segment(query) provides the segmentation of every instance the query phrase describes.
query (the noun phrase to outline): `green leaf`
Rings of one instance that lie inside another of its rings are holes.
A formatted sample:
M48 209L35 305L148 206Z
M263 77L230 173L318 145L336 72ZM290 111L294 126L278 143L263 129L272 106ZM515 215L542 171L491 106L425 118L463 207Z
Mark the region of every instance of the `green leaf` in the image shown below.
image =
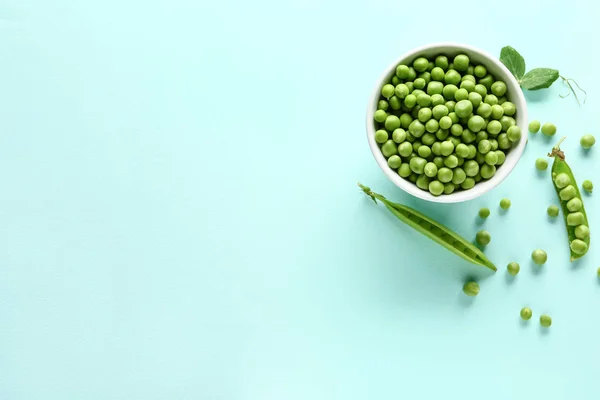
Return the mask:
M500 60L509 70L514 76L520 82L524 75L526 67L524 58L520 54L517 50L510 46L506 46L501 49Z
M521 81L521 87L528 90L537 90L550 87L554 81L558 79L559 75L559 71L554 69L546 68L537 68L527 72Z

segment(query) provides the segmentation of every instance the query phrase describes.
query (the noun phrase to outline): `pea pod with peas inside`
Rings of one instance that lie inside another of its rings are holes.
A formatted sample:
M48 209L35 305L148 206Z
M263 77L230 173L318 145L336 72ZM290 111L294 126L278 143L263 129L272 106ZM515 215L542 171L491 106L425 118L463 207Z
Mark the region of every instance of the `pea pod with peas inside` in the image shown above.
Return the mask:
M417 231L421 233L460 257L474 264L486 267L494 271L498 270L493 263L485 256L481 250L476 247L466 239L456 233L445 226L439 223L419 212L409 207L389 201L383 196L377 193L372 192L370 188L359 183L359 186L367 196L371 197L374 202L381 201L394 216Z
M571 169L565 160L564 152L560 150L560 145L565 138L563 137L548 156L554 158L552 169L552 180L556 191L559 198L567 230L571 257L572 262L582 257L588 252L590 244L590 234L589 225L581 194Z

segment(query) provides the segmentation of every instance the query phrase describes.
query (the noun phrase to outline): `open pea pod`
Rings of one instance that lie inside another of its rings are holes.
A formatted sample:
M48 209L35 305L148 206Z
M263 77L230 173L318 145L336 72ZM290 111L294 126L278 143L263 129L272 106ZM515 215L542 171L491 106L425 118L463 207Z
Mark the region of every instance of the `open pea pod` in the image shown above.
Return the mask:
M373 192L367 187L359 184L362 190L375 201L379 199L398 219L460 257L471 263L489 268L494 271L497 270L496 266L485 256L483 252L466 239L450 229L419 212L407 206L392 202L388 200L383 196Z
M589 224L582 197L574 175L570 167L566 162L564 152L560 150L560 144L566 138L562 138L558 144L553 149L549 156L554 158L552 169L552 181L561 205L569 242L570 252L570 260L571 262L583 257L588 252L590 245ZM568 222L569 215L575 213L580 213L584 216L581 224L571 225ZM569 209L569 200L579 199L581 207L573 211ZM561 191L572 185L573 188L568 200L565 200L565 196L561 196ZM565 178L567 186L563 186L556 178L560 175ZM584 246L581 242L585 243Z

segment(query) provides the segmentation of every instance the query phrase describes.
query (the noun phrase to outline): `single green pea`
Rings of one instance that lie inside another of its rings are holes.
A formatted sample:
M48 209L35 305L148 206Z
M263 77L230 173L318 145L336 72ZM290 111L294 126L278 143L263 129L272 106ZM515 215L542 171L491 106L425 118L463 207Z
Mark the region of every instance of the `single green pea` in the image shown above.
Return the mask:
M468 96L468 100L472 103L474 109L475 109L481 105L483 100L482 101L482 97L479 93L472 91L474 92L470 92Z
M490 144L489 140L481 140L478 144L478 146L477 147L480 154L484 155L491 151L491 142Z
M434 180L429 183L429 191L432 195L437 196L441 195L443 193L444 189L444 185L440 181Z
M432 80L442 82L444 81L445 72L444 71L441 67L437 66L435 66L431 71L431 76Z
M431 81L431 74L427 71L423 72L418 74L418 78L421 78L425 80L426 84L426 87Z
M411 182L413 183L417 183L417 186L419 186L417 182L420 176L416 174L411 172L407 179ZM426 190L426 187L425 189L421 188L424 190Z
M456 115L460 118L466 118L470 116L473 111L473 107L472 103L468 100L461 100L456 103L455 110Z
M419 89L423 89L426 87L427 83L425 79L423 78L418 78L414 80L413 84L415 88Z
M388 109L389 105L389 103L385 100L381 99L383 100L379 100L378 105L378 109L381 110L386 111Z
M441 155L446 156L451 155L454 150L454 144L450 141L445 141L441 143Z
M463 143L459 143L455 148L455 151L457 155L464 158L468 157L469 153L469 149L467 145Z
M465 190L467 190L473 188L475 185L475 181L474 179L469 177L470 178L466 178L461 185L461 188Z
M570 244L570 249L576 254L584 254L588 249L588 245L583 241L579 239L574 239Z
M406 157L410 156L413 150L412 145L410 142L404 142L399 145L397 149L401 157Z
M409 177L412 173L412 171L408 163L403 163L398 170L398 174L403 178L405 178Z
M453 182L455 185L459 185L463 183L466 178L466 174L464 170L462 168L458 167L453 170L452 184Z
M400 110L402 106L402 102L398 97L394 95L389 100L389 104L392 110Z
M424 174L431 178L436 177L438 172L438 168L435 163L431 162L429 162L425 165L424 170Z
M406 132L404 129L398 128L399 129L395 129L392 134L392 139L394 142L399 144L405 141L406 139Z
M547 259L547 254L544 250L538 249L537 249L533 251L531 256L534 263L538 265L542 265L546 263Z
M426 145L429 146L434 145L432 144L436 142L436 136L431 133L425 133L421 138L421 142Z
M498 104L498 98L493 94L487 94L484 98L484 103L488 104L491 106Z
M457 71L465 71L468 69L470 61L468 56L464 54L460 54L455 57L453 62L454 66Z
M436 133L439 129L439 122L435 119L431 119L427 121L425 125L426 131L432 133Z
M555 205L550 205L547 209L547 214L551 217L557 217L559 213L559 207Z
M570 226L578 226L584 224L585 220L583 213L579 212L572 212L567 215L567 225Z
M408 128L410 133L415 137L418 138L422 136L425 132L425 126L418 120L413 120Z
M479 78L482 78L486 76L487 74L487 70L485 66L481 65L478 65L474 67L474 75Z
M487 94L487 89L484 85L480 84L476 84L475 88L475 92L479 94L483 99Z
M386 98L389 99L393 94L394 96L394 86L391 84L386 84L382 87L381 91L381 95Z
M442 116L439 120L439 125L441 129L450 129L452 125L452 121L450 117L446 116Z
M450 155L445 158L444 163L445 166L452 169L457 167L458 165L458 160L457 156L453 155Z
M392 155L388 160L388 166L393 169L396 169L400 167L402 163L401 158L397 155Z
M476 162L480 165L480 170L481 172L481 167L484 163L485 165L485 155L478 152L475 158Z
M530 133L537 133L540 129L540 125L541 127L540 121L536 120L534 120L530 122L528 128Z
M576 196L576 190L574 186L573 185L569 185L559 191L559 196L561 200L566 201L570 200Z
M436 132L435 137L441 141L445 141L448 138L449 134L449 130L441 128L441 119L440 122L440 129Z
M477 132L481 131L484 127L485 123L484 119L480 116L478 115L474 115L469 118L469 119L467 124L469 129L473 132Z
M454 192L456 188L454 184L450 182L451 183L448 183L444 184L444 189L443 193L446 194L451 194Z
M385 126L386 130L390 131L390 132L400 127L400 118L395 115L388 115L385 121Z
M499 120L504 114L504 110L501 105L496 104L491 106L491 113L490 117L494 120Z
M377 122L382 123L386 120L387 116L387 114L385 111L381 110L377 110L374 114L374 120Z
M432 61L428 61L428 66L427 71L429 71L429 72L433 70L434 67L435 69L435 63Z
M418 177L416 183L417 187L418 187L423 190L428 191L429 189L429 184L431 180L431 179L424 174L418 175L417 173Z
M477 143L482 142L480 141L485 140L489 138L489 136L487 132L483 130L482 130L478 132L477 131L476 138Z
M576 239L577 238L583 240L587 239L590 235L590 230L588 229L590 228L585 225L580 225L576 227L574 231Z
M478 213L480 218L485 219L489 217L490 213L490 209L488 208L481 208Z
M436 81L432 81L428 83L427 88L427 94L431 95L438 94L442 94L444 86L443 83Z
M475 92L475 88L476 84L473 81L469 80L463 80L460 84L460 88L465 90L469 93L474 92L472 93L477 93Z
M569 211L572 212L576 212L580 210L583 206L582 200L576 197L567 202L566 206Z
M581 146L585 149L589 149L595 144L595 140L596 141L594 136L590 134L586 134L581 137L580 142Z
M409 67L406 65L401 64L396 67L396 76L401 79L407 79L409 76Z
M506 133L502 133L498 135L497 139L499 148L503 150L507 150L511 148L512 147L512 143L508 138L508 137Z
M551 326L552 322L552 320L550 316L544 314L540 316L540 324L542 327L547 328Z
M502 96L498 98L498 104L501 105L502 105L508 101L507 97L506 96Z
M465 162L464 167L465 172L468 177L472 177L476 176L479 172L479 165L476 161L472 160L468 160L470 161Z
M387 140L382 146L381 150L382 150L383 155L387 158L393 155L397 154L398 150L397 145L392 141L394 140Z
M473 297L478 295L480 290L480 289L479 285L475 282L472 281L465 283L463 287L463 292L468 296L469 296Z
M497 164L498 158L498 157L495 151L491 151L486 154L485 155L485 163L489 165L494 166ZM483 177L483 173L482 171L482 175Z
M382 144L388 141L389 137L389 135L387 131L383 130L377 130L375 133L375 139L377 143Z
M476 237L476 242L481 245L484 246L488 245L491 241L491 236L488 231L484 230L481 230L477 232Z
M491 86L495 81L494 77L490 74L489 73L483 78L479 79L478 83L483 85L484 86L485 86L488 91L491 89Z
M423 107L418 110L418 120L423 123L427 122L432 116L432 111L430 108L426 107Z
M456 102L446 102L446 106L450 112L449 111L448 117L450 117L452 121L453 124L457 124L459 122L459 118L458 117L454 111Z
M455 94L458 90L457 86L453 84L448 84L444 86L442 93L445 99L452 100L455 98Z
M548 168L548 164L547 160L542 158L538 158L535 162L535 167L539 170L545 170Z
M447 116L449 113L449 112L448 108L444 105L436 105L433 109L433 117L438 120L439 120L443 117Z
M443 55L440 55L435 58L435 63L434 61L435 66L440 68L443 70L449 69L448 68L449 62L447 57Z
M421 174L424 172L424 168L427 163L427 161L423 158L419 157L415 157L410 160L409 164L411 168L412 171L417 174Z
M426 58L422 57L419 57L413 61L413 68L418 72L423 72L427 70L429 63L429 62Z
M511 116L515 115L516 111L516 107L515 104L509 101L506 101L500 104L503 110L504 114L504 115Z
M431 146L432 152L433 154L437 156L441 155L441 142L436 142Z
M456 123L455 123L451 126L450 131L450 132L452 135L457 137L462 135L463 133L463 128L460 124Z
M473 159L476 157L477 153L477 149L474 145L470 144L467 145L467 146L469 149L469 154L467 158L469 159Z
M427 158L431 155L431 149L430 147L426 145L421 145L423 146L420 146L417 153L418 153L420 157Z
M510 275L515 276L519 273L520 269L520 265L518 263L514 262L510 262L507 266L507 270Z
M492 106L486 103L481 103L478 107L476 111L477 114L484 118L488 118L490 117L492 112Z
M463 100L467 100L468 98L468 93L466 89L458 89L455 93L454 97L457 102L459 102Z
M444 158L440 156L435 156L433 160L434 164L438 167L438 170L443 167L444 167Z
M506 93L507 89L507 88L506 84L502 81L495 81L491 86L491 90L494 95L498 97L502 96Z
M501 123L499 121L493 120L491 122L490 120L486 128L489 134L496 135L500 133L502 129Z
M486 163L487 164L483 164L480 168L480 174L483 179L488 179L492 178L495 174L496 173L496 169L495 165L491 165ZM487 153L490 154L494 154L495 156L495 153Z
M425 93L424 93L417 95L417 104L422 107L426 107L430 106L432 101L431 96Z
M498 149L498 141L496 139L492 138L489 139L491 146L491 151L497 151Z
M565 173L560 173L554 178L555 186L560 189L564 188L571 184L571 181L569 175Z
M409 68L409 73L407 78L405 79L408 81L414 81L417 77L417 72L411 65Z
M395 87L395 94L398 98L403 99L410 93L409 89L407 85L403 83L399 84Z
M419 141L417 140L412 143L413 152L417 153L419 149L422 145L423 144Z
M452 181L453 173L451 169L446 167L442 167L438 169L438 173L437 177L439 181L443 183L447 183Z
M511 203L510 199L504 198L500 200L500 207L505 210L509 209L511 205Z
M542 133L547 136L554 136L557 131L557 129L555 125L551 123L545 123L541 128Z
M431 96L431 106L434 107L440 105L444 105L446 101L445 100L442 94L434 94L432 95Z
M495 152L497 156L497 161L496 165L502 165L505 161L506 157L505 153L501 150L495 150Z
M412 94L408 94L404 100L404 104L409 108L413 108L416 104L417 103L417 99L416 95Z
M530 308L524 307L520 312L520 317L524 320L526 321L531 319L532 315L532 311Z
M449 69L446 73L444 79L444 80L447 85L451 84L452 85L457 85L459 84L461 79L461 75L455 70L453 69Z
M521 136L521 131L519 127L515 125L508 127L507 134L508 138L513 142L516 142L520 140Z
M589 180L584 180L582 184L582 189L588 193L592 193L593 189L593 183Z

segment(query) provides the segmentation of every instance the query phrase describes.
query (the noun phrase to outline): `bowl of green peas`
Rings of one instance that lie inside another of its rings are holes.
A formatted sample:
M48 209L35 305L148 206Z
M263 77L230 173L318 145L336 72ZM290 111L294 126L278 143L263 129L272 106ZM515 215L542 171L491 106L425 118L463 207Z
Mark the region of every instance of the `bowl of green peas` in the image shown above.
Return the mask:
M467 45L452 43L435 43L414 49L400 57L387 68L378 81L369 102L367 113L367 133L369 145L378 164L389 179L401 189L419 198L433 202L450 203L471 200L489 191L502 182L512 171L523 154L527 140L527 110L525 98L518 83L509 71L498 59L479 49Z

